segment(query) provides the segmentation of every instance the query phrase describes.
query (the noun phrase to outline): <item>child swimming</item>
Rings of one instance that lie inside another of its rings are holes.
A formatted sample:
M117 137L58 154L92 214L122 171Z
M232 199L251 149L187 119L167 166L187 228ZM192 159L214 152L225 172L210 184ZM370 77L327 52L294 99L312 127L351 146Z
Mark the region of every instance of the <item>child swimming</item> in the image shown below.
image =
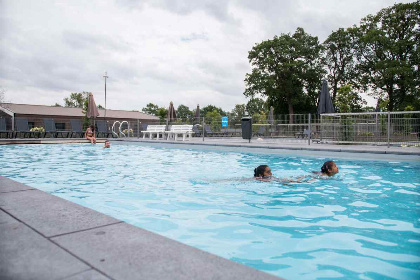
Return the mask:
M254 178L260 181L269 182L273 180L276 181L292 183L311 182L315 179L317 179L312 176L308 175L301 176L295 179L291 178L277 178L273 176L271 170L268 165L261 165L254 169ZM322 176L326 176L331 177L338 173L339 173L339 169L334 161L326 161L322 166L320 171L313 171L313 173Z

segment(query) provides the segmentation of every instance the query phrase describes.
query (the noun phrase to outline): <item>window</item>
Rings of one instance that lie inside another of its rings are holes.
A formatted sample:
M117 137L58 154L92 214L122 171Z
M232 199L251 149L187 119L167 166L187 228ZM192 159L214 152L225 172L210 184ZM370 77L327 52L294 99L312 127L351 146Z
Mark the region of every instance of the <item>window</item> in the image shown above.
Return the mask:
M34 127L35 127L35 122L28 122L28 128L31 129Z
M65 130L65 123L56 123L55 126L56 126L56 130Z

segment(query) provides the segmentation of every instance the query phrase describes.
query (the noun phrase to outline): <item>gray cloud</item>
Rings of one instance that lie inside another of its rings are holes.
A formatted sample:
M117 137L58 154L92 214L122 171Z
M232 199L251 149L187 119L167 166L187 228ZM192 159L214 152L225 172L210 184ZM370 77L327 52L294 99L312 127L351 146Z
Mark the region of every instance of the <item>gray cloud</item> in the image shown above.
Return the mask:
M336 0L311 1L307 0L259 0L225 0L221 1L199 0L194 1L180 0L115 0L115 2L94 0L55 1L41 0L31 2L31 9L27 9L27 2L19 0L2 0L0 6L0 86L6 90L6 99L12 102L42 104L53 104L60 101L71 92L93 91L98 103L103 104L103 72L107 70L109 75L107 87L108 107L116 109L140 109L151 101L165 107L170 99L193 108L198 103L204 107L210 103L230 111L236 103L246 102L243 95L245 74L251 70L246 56L254 44L282 33L293 33L298 26L304 27L307 32L324 40L332 30L357 24L362 17L393 4L393 0L352 1Z

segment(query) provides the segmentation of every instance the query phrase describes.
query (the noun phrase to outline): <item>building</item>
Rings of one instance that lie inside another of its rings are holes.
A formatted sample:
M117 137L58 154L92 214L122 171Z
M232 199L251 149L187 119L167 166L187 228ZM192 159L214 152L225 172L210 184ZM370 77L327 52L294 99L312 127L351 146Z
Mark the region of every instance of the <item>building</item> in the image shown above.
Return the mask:
M0 105L0 118L6 118L6 129L16 131L15 119L19 118L28 119L29 129L36 127L44 127L44 119L54 119L57 131L70 131L72 130L70 122L71 119L76 119L83 120L84 116L85 116L81 108L73 108L54 106L36 105L22 104L4 103ZM137 111L112 110L106 109L106 119L105 116L105 110L99 109L99 115L95 120L106 120L110 131L115 122L119 121L120 122L127 121L130 127L136 135L138 130L144 130L147 124L159 124L159 118L155 116L150 115ZM118 132L119 125L117 122L114 130ZM125 124L123 128L128 128Z

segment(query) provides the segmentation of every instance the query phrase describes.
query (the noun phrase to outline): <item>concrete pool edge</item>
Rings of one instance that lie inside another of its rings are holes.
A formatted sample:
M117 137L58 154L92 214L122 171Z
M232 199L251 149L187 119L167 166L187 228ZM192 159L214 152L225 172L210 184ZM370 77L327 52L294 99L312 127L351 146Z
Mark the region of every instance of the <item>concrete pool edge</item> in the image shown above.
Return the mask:
M403 151L401 147L395 147L391 148L362 145L344 146L336 145L325 145L321 146L317 144L309 146L304 146L297 144L290 143L281 145L273 145L262 143L245 143L235 144L212 142L169 141L165 140L132 139L110 139L111 141L133 143L151 143L173 145L197 146L218 147L237 148L258 149L281 150L297 151L316 152L352 153L357 154L389 155L404 156L409 156L420 157L420 148L411 149L408 151Z
M7 178L0 175L0 253L0 270L2 277L16 279L82 279L132 279L281 279L275 276L217 256L129 224L93 210Z

